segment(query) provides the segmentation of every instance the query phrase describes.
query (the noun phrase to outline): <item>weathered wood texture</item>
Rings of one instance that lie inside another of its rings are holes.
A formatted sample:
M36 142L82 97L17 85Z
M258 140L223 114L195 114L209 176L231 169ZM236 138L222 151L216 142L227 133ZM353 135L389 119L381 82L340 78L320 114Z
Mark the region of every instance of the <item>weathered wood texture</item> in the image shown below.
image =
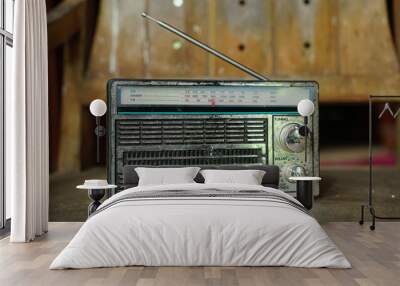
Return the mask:
M399 285L398 276L400 270L399 255L400 223L378 223L376 231L371 232L367 225L360 226L353 222L346 223L331 223L323 227L353 265L351 269L315 269L280 267L130 267L108 268L77 270L48 270L49 265L55 257L70 240L80 227L82 223L49 223L49 233L31 243L21 244L10 244L7 239L0 240L0 285L27 285L36 286L55 285L59 286L68 285L175 285L240 285L244 286L263 285L297 285L301 286L312 285L381 285L390 286Z
M58 5L49 13L47 18L48 24L48 46L49 50L53 49L68 42L71 37L82 29L81 22L83 15L83 11L82 7L86 4L84 0L67 0L63 1Z
M389 24L389 17L385 0L314 0L310 1L298 0L246 0L240 1L218 0L196 0L172 1L150 0L128 1L105 0L101 3L99 20L88 76L94 81L88 84L88 89L85 93L85 101L90 101L95 93L96 97L105 96L105 81L111 77L192 78L248 78L250 77L172 34L141 18L139 14L143 11L170 23L254 69L275 79L314 79L320 81L321 93L321 102L337 102L366 101L369 94L393 94L400 93L399 71L399 61Z
M273 79L292 79L315 80L320 83L320 102L366 102L370 94L379 95L400 94L399 54L395 46L395 34L399 43L399 12L395 10L395 33L391 34L386 0L242 0L238 1L224 0L102 0L100 4L97 25L89 62L84 59L79 60L78 67L73 66L76 62L75 58L83 57L88 52L80 52L70 57L73 61L65 63L63 111L63 125L68 132L62 132L62 147L59 164L66 170L78 167L81 140L79 136L67 139L74 134L79 134L80 120L67 118L73 108L78 112L78 106L86 106L95 98L106 98L106 83L109 78L187 78L250 79L249 76L178 37L147 21L140 16L142 11L167 22ZM59 34L53 41L58 44L63 38ZM85 33L80 33L83 41L87 41ZM67 0L77 4L81 0ZM394 5L399 8L398 0ZM70 28L75 31L74 24Z
M48 89L49 91L49 118L50 124L49 128L50 158L50 172L57 171L59 164L60 137L61 131L62 98L63 88L64 66L64 45L75 35L81 31L81 21L76 19L81 19L83 15L83 8L86 3L82 0L69 0L61 2L60 0L46 0L46 6L48 10L48 47L49 53L48 57L49 83Z
M49 164L50 172L56 171L58 167L58 155L60 142L61 128L61 103L62 99L61 95L62 93L63 65L63 47L58 48L53 50L49 50L48 55L49 87L48 85L49 99L49 103L48 103L50 112L49 113L49 148L50 160Z
M80 168L81 151L81 142L86 138L81 138L81 132L80 132L82 125L81 103L82 77L83 58L76 56L82 54L82 45L79 44L77 36L65 46L64 53L65 62L68 63L64 68L63 90L61 116L61 134L58 172L59 171L63 171L76 170Z
M393 0L392 4L391 11L393 14L393 21L394 35L397 52L397 55L400 55L400 0Z
M85 89L84 85L86 76L84 76L88 63L88 56L91 50L96 23L98 4L98 0L66 0L62 1L47 1L49 9L47 18L48 22L49 74L50 140L50 171L63 171L79 168L81 141L80 137L82 97L81 91Z
M317 0L311 1L307 4L302 1L283 0L274 2L274 19L273 32L274 36L273 41L274 57L276 61L274 72L278 75L282 75L289 76L305 74L314 75L333 75L338 73L338 55L337 48L339 35L338 24L338 1L334 0Z
M371 1L359 0L355 0L351 1L341 0L340 5L339 24L340 28L339 50L340 70L341 74L348 75L385 75L389 77L394 74L399 72L399 65L393 40L390 31L386 3L385 1Z
M257 71L267 75L271 74L273 70L272 51L271 45L272 35L272 1L269 0L265 1L252 0L244 1L242 5L240 1L221 0L216 2L214 17L216 18L213 22L215 21L215 43L211 43L215 48L225 53L229 56ZM218 59L215 71L212 76L223 77L232 77L237 78L249 76L238 70L227 63Z

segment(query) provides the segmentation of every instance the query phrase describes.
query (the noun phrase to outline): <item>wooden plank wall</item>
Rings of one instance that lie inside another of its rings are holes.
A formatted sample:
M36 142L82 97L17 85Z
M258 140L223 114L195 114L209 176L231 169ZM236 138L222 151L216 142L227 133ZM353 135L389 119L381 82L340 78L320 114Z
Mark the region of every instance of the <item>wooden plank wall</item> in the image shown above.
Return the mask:
M88 85L104 95L104 82L109 78L115 77L166 78L249 78L247 75L184 41L141 18L139 14L143 11L168 22L256 70L274 79L308 79L321 81L321 102L344 102L365 101L368 94L394 94L400 91L399 63L398 54L390 31L386 0L195 0L139 0L135 1L123 0L103 0L100 9L100 16L90 63L88 76L95 81ZM91 100L94 96L88 95L86 100Z
M69 97L68 105L63 104L64 123L68 121L68 131L61 136L70 136L73 130L80 130L79 120L69 120L70 106L86 106L95 98L106 98L106 81L111 78L178 78L251 79L247 75L144 19L140 15L142 11L168 22L252 68L274 79L292 79L315 80L320 83L320 103L357 102L366 102L369 94L379 95L400 94L399 42L396 50L394 35L400 35L397 20L396 33L391 33L386 0L134 0L102 0L100 4L98 22L88 67L81 80L77 80L74 72L68 72L64 80L64 95ZM70 140L82 141L79 136L60 141L70 143L62 145L59 165L66 169L76 168L79 164L79 145ZM66 71L74 71L67 67ZM74 87L79 81L79 87Z

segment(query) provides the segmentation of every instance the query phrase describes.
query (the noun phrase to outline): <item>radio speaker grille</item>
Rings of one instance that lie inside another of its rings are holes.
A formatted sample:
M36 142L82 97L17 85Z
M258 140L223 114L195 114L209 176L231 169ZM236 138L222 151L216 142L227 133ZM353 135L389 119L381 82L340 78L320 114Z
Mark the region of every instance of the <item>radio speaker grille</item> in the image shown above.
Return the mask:
M262 152L261 148L244 148L242 149L203 149L171 150L161 150L155 151L151 150L137 151L128 151L124 152L123 159L124 165L211 165L244 164L252 164L261 163L258 159L262 156Z
M266 118L239 118L231 118L167 119L162 120L152 119L125 119L121 121L116 121L117 143L117 183L122 186L123 182L122 170L124 165L145 166L185 166L232 165L236 164L247 165L266 164L267 160L268 122Z
M122 166L126 165L143 166L196 166L219 165L230 165L239 164L246 165L265 164L265 156L264 148L261 146L255 146L252 148L243 148L225 149L220 148L210 149L197 149L175 150L152 150L130 151L123 151L123 164L118 171L118 183L122 185L123 183Z
M267 142L267 118L255 119L229 119L225 118L219 119L206 119L200 119L182 120L176 119L164 120L149 120L137 119L117 121L117 137L119 146L156 145L161 144L165 145L178 144L216 144L239 143L263 143Z

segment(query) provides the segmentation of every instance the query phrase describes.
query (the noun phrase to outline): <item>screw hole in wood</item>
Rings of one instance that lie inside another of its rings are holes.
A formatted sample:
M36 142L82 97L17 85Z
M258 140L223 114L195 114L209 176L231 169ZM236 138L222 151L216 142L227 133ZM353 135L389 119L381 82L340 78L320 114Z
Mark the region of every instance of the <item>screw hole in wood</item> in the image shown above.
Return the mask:
M243 43L240 43L238 46L238 50L242 52L243 51L244 51L246 47L245 46Z

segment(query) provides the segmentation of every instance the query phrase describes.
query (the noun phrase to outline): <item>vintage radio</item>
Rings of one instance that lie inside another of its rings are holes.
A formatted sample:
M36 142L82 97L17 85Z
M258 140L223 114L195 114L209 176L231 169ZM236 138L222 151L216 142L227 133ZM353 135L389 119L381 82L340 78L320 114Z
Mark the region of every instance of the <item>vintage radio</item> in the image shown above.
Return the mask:
M269 164L279 166L281 171L280 188L288 192L295 192L295 184L289 180L289 176L318 175L319 169L318 144L318 85L313 82L277 82L223 81L111 80L108 88L109 144L109 178L112 183L122 184L122 169L124 165L202 165L235 165ZM309 99L315 103L316 108L308 127L313 140L306 141L300 130L304 124L304 118L297 113L297 104L303 99Z
M108 177L110 183L122 185L124 165L149 166L162 166L253 165L266 164L280 166L280 189L293 194L297 185L288 178L292 176L319 175L318 128L318 83L308 81L269 81L262 76L222 54L195 40L165 23L151 18L160 25L254 76L261 81L150 80L109 80L108 87ZM308 118L302 117L298 112L298 104L304 100L313 102L314 114ZM318 195L318 183L314 183L313 194Z

